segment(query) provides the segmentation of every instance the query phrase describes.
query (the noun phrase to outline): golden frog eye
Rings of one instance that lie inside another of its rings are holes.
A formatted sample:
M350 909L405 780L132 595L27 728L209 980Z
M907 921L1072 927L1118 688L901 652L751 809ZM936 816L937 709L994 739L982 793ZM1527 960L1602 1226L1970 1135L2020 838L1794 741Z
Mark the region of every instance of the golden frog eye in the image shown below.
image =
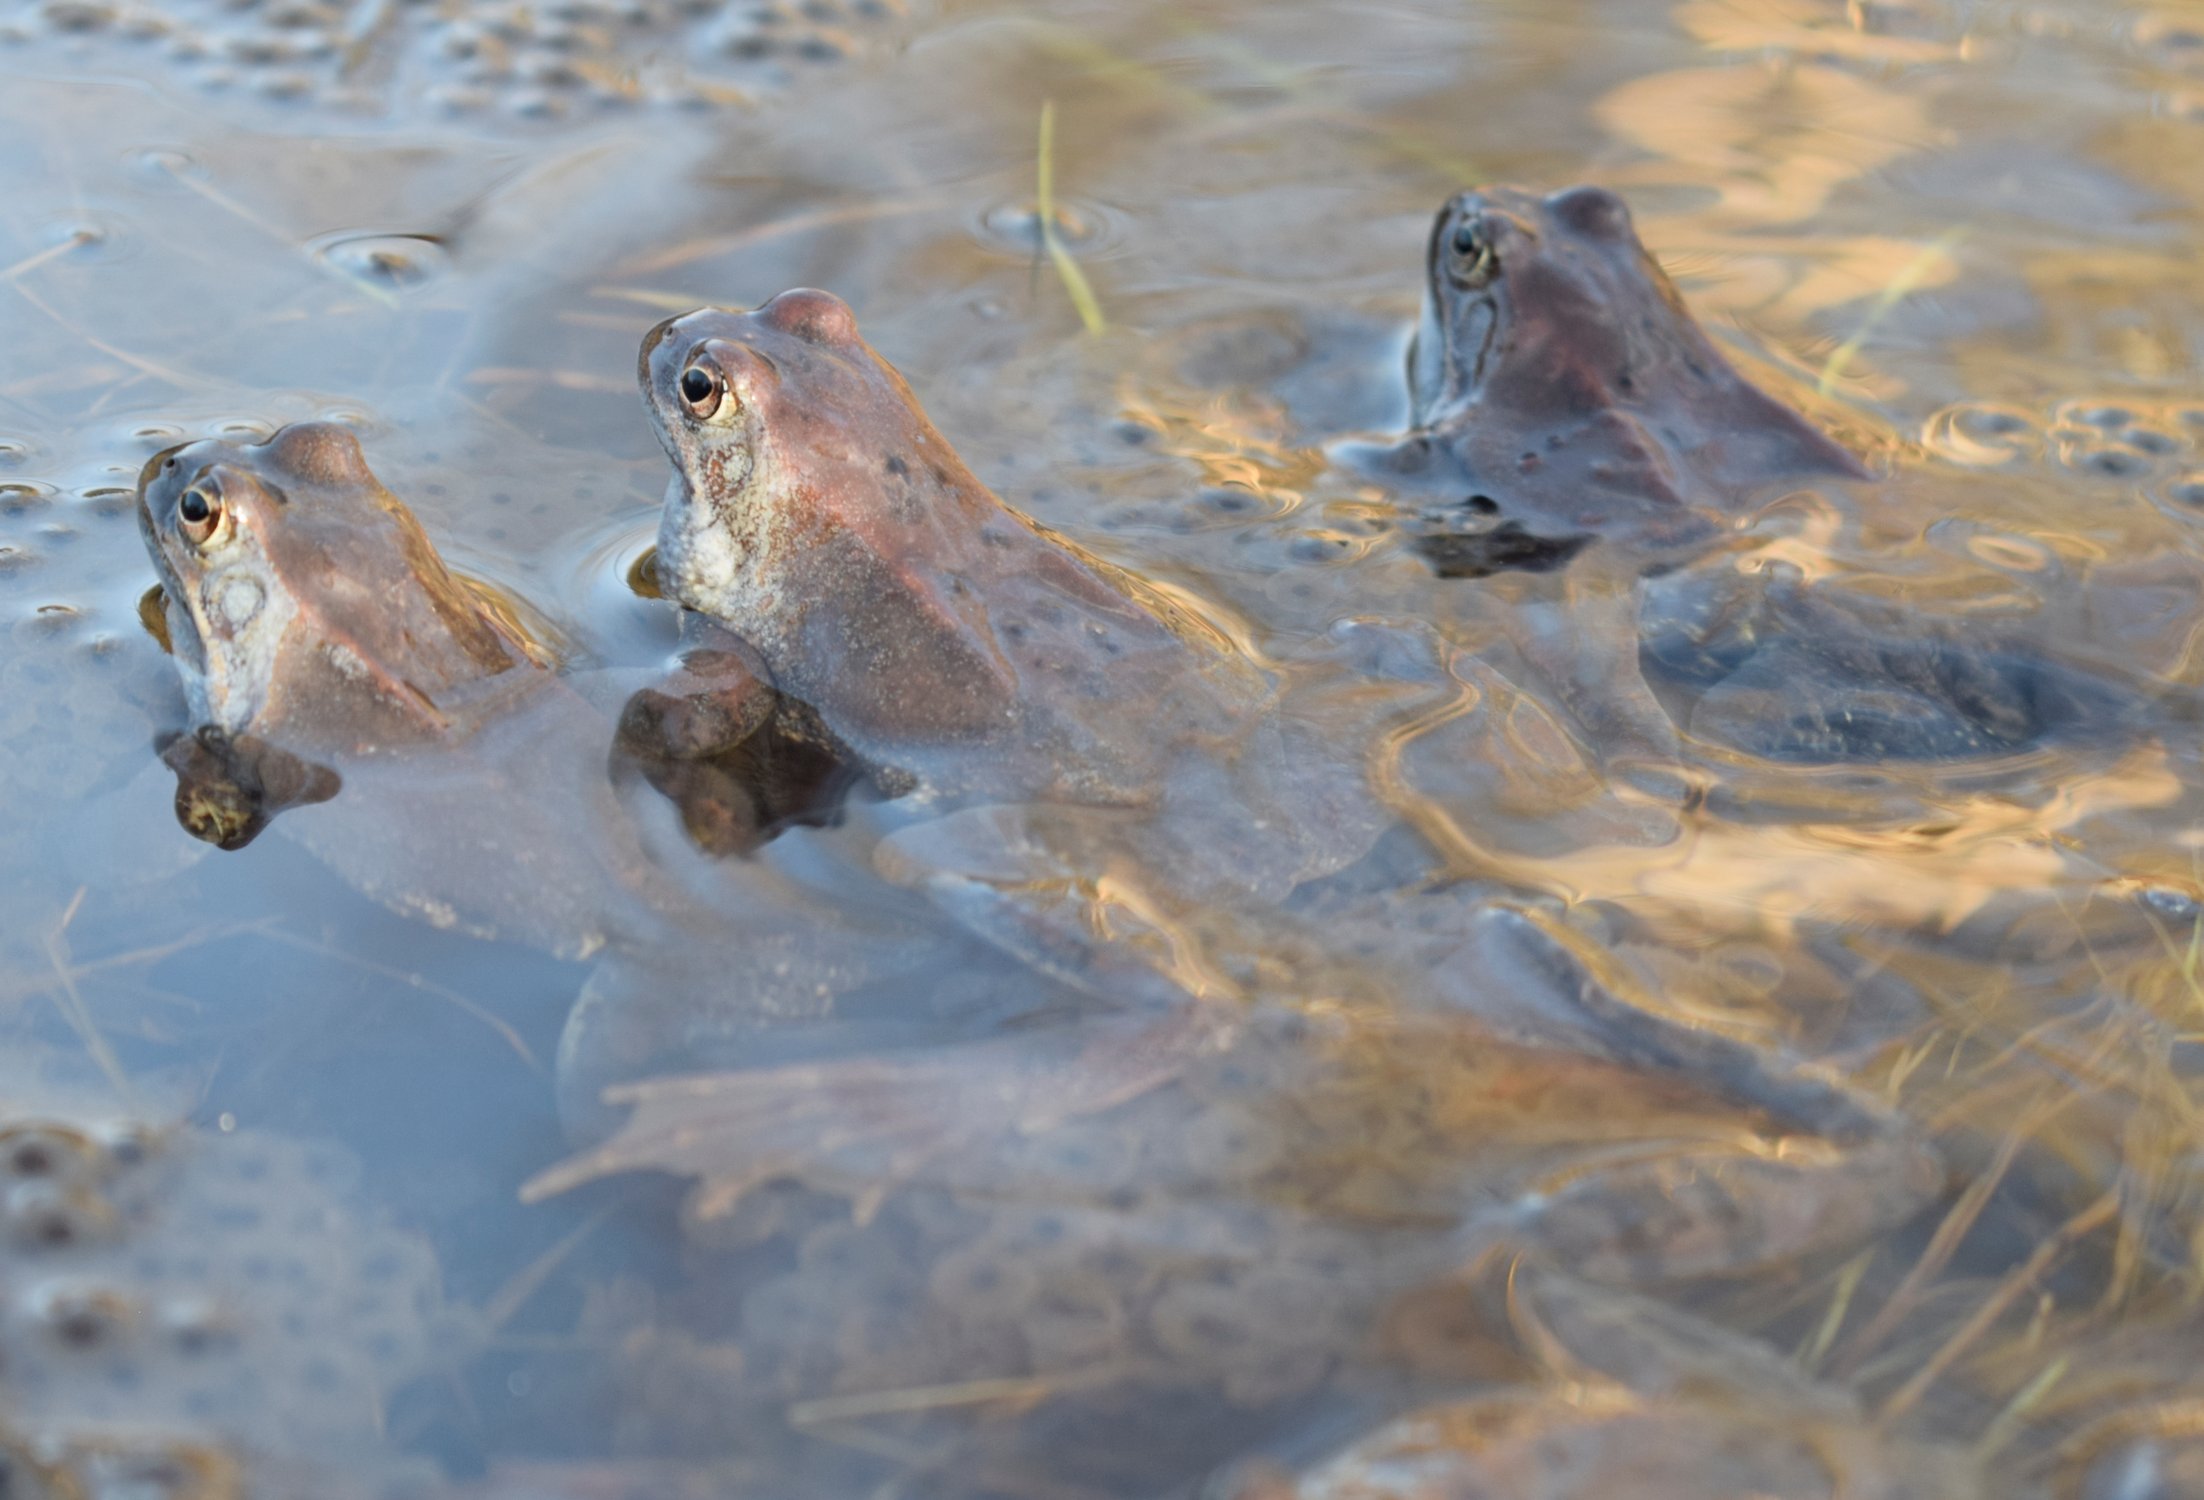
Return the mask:
M720 409L725 386L719 371L707 360L699 359L684 370L678 382L678 389L684 407L691 417L699 421L708 420Z
M1484 236L1476 220L1465 220L1454 229L1451 241L1457 279L1469 286L1480 286L1490 281L1497 268L1497 257L1492 243Z
M196 546L203 546L216 532L222 520L223 508L218 488L210 480L201 480L185 490L179 498L177 505L178 529L186 540Z

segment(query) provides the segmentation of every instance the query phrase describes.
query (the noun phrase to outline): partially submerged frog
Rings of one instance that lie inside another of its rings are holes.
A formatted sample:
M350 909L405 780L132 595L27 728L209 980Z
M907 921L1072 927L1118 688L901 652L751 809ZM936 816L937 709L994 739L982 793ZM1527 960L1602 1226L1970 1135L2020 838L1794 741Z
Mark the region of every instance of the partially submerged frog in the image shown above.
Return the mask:
M497 604L446 568L409 512L377 481L349 430L313 423L286 429L264 445L198 442L155 457L141 482L140 524L163 581L169 639L202 725L168 744L181 817L194 835L235 848L271 816L270 795L289 805L278 827L372 900L435 925L581 959L607 949L570 1021L560 1071L572 1122L592 1111L598 1086L671 1050L694 1059L700 1016L730 1036L763 1019L818 1015L822 986L854 991L870 976L984 971L971 943L913 901L827 918L794 880L746 861L697 860L676 831L657 832L655 807L620 795L628 771L684 794L679 811L718 853L749 849L784 824L821 821L849 779L820 741L776 739L776 698L745 647L699 629L679 666L633 696L619 722L556 670Z
M930 820L892 835L875 862L901 884L926 888L977 931L1074 982L1101 952L1089 933L1093 876L1106 868L1143 921L1168 920L1190 891L1202 906L1277 899L1305 880L1359 858L1385 824L1350 750L1320 740L1224 634L1160 590L1086 553L1004 504L981 484L927 419L900 376L862 340L849 307L826 292L790 290L749 313L709 308L661 324L645 338L638 371L646 403L674 468L659 539L658 576L669 598L731 629L759 651L778 689L807 707L833 739L912 790L907 817ZM1370 687L1366 715L1382 714L1386 689Z
M139 525L161 578L165 630L198 728L167 743L163 757L179 775L178 818L206 841L239 848L283 808L332 802L347 780L404 780L403 806L448 821L393 825L388 806L344 826L354 843L337 861L379 898L466 926L509 931L516 908L548 948L588 952L617 920L618 890L641 898L646 864L609 814L594 763L615 731L608 717L575 693L505 600L449 569L411 513L372 473L352 432L331 423L288 426L259 447L204 441L156 455L141 479ZM805 746L800 768L783 763L800 748L775 735L776 698L755 657L736 641L699 635L673 671L635 694L621 718L616 744L657 781L739 751L750 761L713 790L738 798L716 821L736 828L722 843L750 848L783 817L801 819L835 785L831 746ZM407 878L436 880L438 894L400 889ZM511 754L531 738L551 745L542 755ZM386 880L367 873L378 855L394 867ZM508 878L479 878L501 859ZM408 872L408 836L423 855Z
M989 494L928 420L899 375L863 342L848 306L828 293L796 289L748 313L707 308L661 324L644 341L639 367L647 405L676 471L661 528L657 563L662 587L684 606L726 624L761 651L779 687L811 707L835 734L872 761L899 766L933 789L1119 805L1152 805L1173 759L1203 739L1222 751L1267 697L1266 685L1207 626L1155 589L1072 546Z
M1560 567L1597 538L1660 546L1708 534L1710 523L1776 482L1811 478L1862 479L1866 472L1846 449L1742 378L1694 321L1679 294L1637 237L1626 204L1607 189L1580 185L1546 196L1499 186L1461 193L1441 208L1429 239L1423 313L1407 359L1413 430L1398 445L1368 457L1370 467L1427 500L1419 548L1444 577L1477 577L1509 570L1545 571Z
M1367 909L1313 932L1289 912L1297 885L1367 846L1375 821L1344 797L1260 800L1317 780L1327 749L1311 735L1280 735L1244 686L1251 669L1183 628L1140 587L1018 516L957 462L900 379L858 336L848 307L824 293L799 290L744 314L710 308L660 325L645 342L640 377L674 471L661 538L660 573L672 597L743 634L841 739L916 772L925 792L874 858L894 880L928 890L979 932L1103 1001L1099 1019L941 1053L641 1082L611 1094L638 1109L621 1136L533 1185L542 1194L609 1171L653 1166L704 1177L699 1212L718 1213L773 1176L877 1186L986 1141L1108 1110L1164 1085L1196 1056L1232 1047L1252 1006L1438 1006L1533 1069L1571 1070L1592 1058L1708 1082L1735 1103L1827 1143L1822 1158L1689 1169L1593 1172L1534 1214L1557 1250L1631 1274L1634 1238L1671 1273L1780 1256L1890 1222L1934 1189L1935 1162L1887 1113L1764 1055L1618 999L1586 975L1587 958L1538 924L1459 893ZM1398 714L1401 698L1370 682L1377 707ZM1163 780L1150 792L1126 777L1134 767ZM1216 682L1241 695L1199 702ZM1190 726L1168 710L1196 704Z

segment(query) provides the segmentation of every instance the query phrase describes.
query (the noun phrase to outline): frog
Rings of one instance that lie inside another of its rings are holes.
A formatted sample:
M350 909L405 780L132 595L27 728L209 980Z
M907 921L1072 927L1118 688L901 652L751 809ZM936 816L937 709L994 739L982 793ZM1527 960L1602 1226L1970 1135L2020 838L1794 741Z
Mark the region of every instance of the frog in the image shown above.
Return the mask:
M701 1178L693 1211L711 1219L776 1177L880 1187L920 1171L999 1161L982 1143L1065 1127L1166 1086L1194 1060L1240 1046L1257 1017L1343 1010L1380 1017L1423 1005L1515 1052L1527 1070L1603 1065L1716 1084L1736 1105L1827 1143L1826 1158L1713 1166L1689 1189L1660 1174L1610 1167L1531 1214L1578 1261L1598 1261L1652 1221L1664 1265L1783 1256L1894 1221L1936 1191L1934 1156L1884 1111L1769 1055L1667 1016L1660 1005L1621 1003L1586 976L1597 946L1474 886L1308 906L1386 827L1341 817L1316 797L1281 803L1267 773L1308 788L1327 748L1311 736L1273 734L1280 708L1239 692L1254 668L1153 600L1154 591L1024 518L955 460L901 377L862 339L847 303L803 288L744 312L705 308L653 328L638 359L644 399L672 463L657 569L669 598L750 640L774 676L862 754L894 757L915 783L873 859L886 879L930 894L969 926L1091 1000L1064 1025L923 1054L642 1080L607 1093L634 1113L615 1137L533 1181L533 1196L644 1166ZM1123 703L1097 698L1095 658L1130 662ZM1186 722L1161 712L1221 682L1235 692ZM1389 715L1415 701L1366 676L1357 684ZM905 725L906 671L924 667L924 710ZM939 639L945 680L898 650ZM1125 772L1143 764L1194 790L1127 784ZM994 705L945 717L939 698ZM1092 746L1100 773L1060 763ZM1360 744L1350 724L1348 768L1360 779Z
M1232 1046L1194 1058L1167 1084L1015 1136L940 1155L860 1217L832 1213L780 1188L707 1223L739 1257L771 1213L803 1217L793 1267L760 1280L698 1256L699 1275L659 1304L655 1325L622 1334L631 1429L679 1452L744 1441L793 1407L871 1407L907 1442L993 1472L1034 1470L1062 1487L1103 1493L1169 1491L1263 1435L1306 1431L1316 1409L1435 1362L1427 1330L1454 1328L1464 1269L1497 1264L1570 1281L1574 1303L1633 1310L1599 1340L1610 1364L1629 1354L1655 1424L1673 1395L1689 1410L1691 1336L1789 1363L1744 1335L1678 1312L1678 1348L1618 1349L1666 1296L1702 1305L1742 1278L1809 1276L1920 1204L1938 1180L1933 1160L1884 1109L1704 1035L1687 1040L1597 944L1549 914L1463 901L1428 922L1376 913L1330 956L1332 1004L1318 1014L1255 1017ZM735 1116L768 1139L783 1128L722 1081L708 1096L694 1078L670 1081L644 1102L662 1139L693 1130L692 1150L651 1163L712 1180L729 1169ZM1004 1390L990 1420L894 1407L895 1391ZM876 1102L853 1090L794 1128L851 1137ZM1475 1338L1482 1376L1518 1378L1502 1328ZM1425 971L1447 975L1446 991L1407 1011L1387 1004ZM1095 1073L1061 1066L1035 1080L1063 1102ZM901 1169L885 1149L865 1163L846 1151L832 1165L852 1174ZM979 1119L986 1101L944 1096L938 1107ZM971 1095L989 1081L977 1066L962 1074ZM761 1079L782 1109L803 1104ZM1397 1325L1406 1350L1372 1335Z
M638 358L647 407L676 472L658 537L659 584L686 608L726 624L761 653L775 680L868 761L896 765L937 794L983 788L995 795L1120 806L1152 806L1170 760L1189 743L1229 741L1268 694L1244 659L1222 648L1216 629L1164 594L998 501L934 428L898 373L864 343L848 305L829 293L796 288L747 313L706 308L652 328ZM1150 724L1125 724L1125 703L1140 702Z
M564 957L585 957L606 943L610 893L639 879L648 862L607 816L605 846L578 859L572 830L590 823L595 781L565 756L513 756L505 737L596 735L599 717L562 688L547 652L498 601L453 573L409 510L374 476L355 433L336 423L285 426L259 446L220 439L182 445L149 458L140 477L138 522L161 585L161 620L194 729L170 739L162 755L179 777L178 816L189 832L237 848L288 807L283 826L375 900L481 936L510 935ZM377 784L405 780L423 822L396 827ZM441 823L468 835L434 840L431 861L410 836ZM532 866L525 886L494 874L524 848Z
M1936 618L1875 597L1839 579L1808 580L1795 565L1724 556L1650 578L1639 589L1639 668L1669 719L1693 739L1781 766L1910 765L1981 761L2042 750L2116 743L2144 705L2116 664L2049 648L2040 625L2025 619L2000 626Z
M1640 240L1625 201L1606 188L1579 184L1547 195L1495 184L1458 193L1439 210L1428 241L1423 308L1406 357L1412 428L1400 442L1360 455L1360 464L1401 488L1432 497L1414 544L1441 577L1460 578L1558 570L1597 540L1653 553L1705 540L1726 519L1779 481L1866 480L1868 471L1846 447L1745 379L1693 319L1679 292Z
M1103 560L1005 504L982 484L930 422L901 376L862 339L849 305L822 290L791 289L750 311L708 308L661 323L644 338L637 367L647 409L673 466L655 559L665 596L750 642L777 685L870 769L901 786L874 867L1053 979L1110 996L1141 988L1167 1010L1181 987L1091 936L1093 871L1107 866L1127 919L1167 947L1185 907L1260 905L1361 856L1387 822L1352 761L1320 743L1280 696L1275 676L1188 601ZM1334 673L1339 692L1362 687Z
M196 726L169 739L162 756L178 777L177 815L189 833L237 850L271 823L371 901L434 926L590 965L563 1031L557 1083L569 1128L583 1136L605 1074L647 1063L655 1050L703 1046L689 1020L708 1008L724 1045L741 1047L757 1030L817 1018L820 988L860 993L870 978L949 969L974 975L965 992L984 992L988 965L926 913L884 904L842 922L810 921L801 881L773 868L763 844L781 829L830 825L849 782L833 747L779 716L777 697L748 648L697 622L674 662L629 694L629 675L563 672L518 609L451 570L403 502L380 482L348 427L315 422L283 428L262 445L211 439L155 455L141 474L139 524L162 585L161 617ZM639 783L674 788L675 805L629 795ZM706 859L683 829L708 828ZM735 997L706 1008L698 992Z

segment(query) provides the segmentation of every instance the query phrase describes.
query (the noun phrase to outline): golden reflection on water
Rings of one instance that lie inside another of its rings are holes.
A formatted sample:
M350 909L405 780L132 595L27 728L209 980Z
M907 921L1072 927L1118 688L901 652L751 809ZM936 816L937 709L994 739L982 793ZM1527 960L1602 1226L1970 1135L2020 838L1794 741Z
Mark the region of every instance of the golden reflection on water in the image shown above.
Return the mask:
M45 488L7 492L9 643L0 692L11 747L6 884L24 917L56 908L54 870L119 836L66 810L133 785L175 686L133 625L144 569L111 491L157 446L346 408L412 483L394 485L572 654L631 666L667 649L661 623L595 628L568 538L620 555L651 528L662 470L632 400L634 339L657 316L813 281L842 293L989 481L1080 545L1145 576L1205 629L1291 678L1292 647L1343 625L1429 629L1440 668L1363 747L1370 786L1412 831L1426 887L1485 886L1604 927L1671 1017L1796 1051L1907 1113L1951 1156L1953 1188L1908 1234L1670 1301L1766 1343L1794 1374L1857 1393L1888 1435L1958 1448L2020 1495L2108 1496L2101 1469L2148 1440L2176 1476L2204 1473L2194 1355L2204 1250L2195 1049L2204 1037L2203 798L2194 728L2204 490L2194 17L2174 8L1818 0L1343 8L1212 2L1171 8L949 4L911 19L912 38L744 115L629 116L663 80L577 46L571 97L607 96L573 135L514 81L467 84L513 118L398 112L392 138L248 91L221 96L18 80L6 262L5 461ZM1797 767L1691 740L1639 680L1635 576L1442 584L1400 546L1396 506L1331 445L1399 425L1398 364L1431 211L1475 178L1611 183L1718 342L1876 461L1877 484L1781 495L1714 546L1751 571L2006 626L2141 675L2162 696L2129 739L1956 764ZM690 1349L783 1431L833 1418L899 1483L998 1440L1026 1467L988 1493L1152 1493L1140 1483L1050 1489L1051 1411L1115 1380L1160 1391L1242 1303L1202 1259L1218 1226L1170 1221L1134 1247L1024 1220L986 1191L913 1208L876 1184L832 1222L760 1219L787 1265L750 1308L703 1273L654 1304L566 1241L583 1209L467 1259L473 1219L427 1208L463 1286L551 1286L515 1347ZM1099 1129L1045 1165L1135 1191L1142 1149L1252 1160L1301 1131L1308 1216L1383 1217L1474 1140L1495 1157L1572 1146L1541 1187L1696 1145L1809 1157L1827 1143L1754 1133L1645 1072L1524 1046L1420 1043L1366 995L1329 1012L1323 1089L1213 1082L1209 1109L1128 1145ZM215 1108L282 1109L234 1078L237 1034L181 1046L262 965L229 923L268 919L354 937L395 986L536 1018L565 999L505 992L480 962L377 927L295 865L255 875L157 847L96 871L81 962L10 942L9 1026L31 1030L33 1001L87 1007L139 1057L196 1069ZM1064 884L1095 930L1221 1005L1292 959L1238 953L1130 869ZM1505 1421L1546 1429L1545 1380L1588 1431L1649 1407L1513 1294L1506 1306L1534 1374ZM632 1162L712 1174L692 1131L717 1106L757 1129L847 1125L812 1096L728 1104L648 1082L630 1092L659 1134ZM1094 239L1067 239L1108 322L1094 337L1015 231L1034 207L1034 123L1055 99L1054 189ZM607 1376L590 1441L710 1410L697 1451L725 1457L727 1411L661 1370ZM1074 1117L1168 1090L1139 1054L1017 1084ZM1802 1397L1681 1397L1675 1419L1719 1430L1724 1401L1848 1445L1867 1440ZM1303 1351L1218 1365L1229 1405L1313 1386L1331 1366ZM486 1204L511 1192L464 1152L419 1149L386 1176ZM768 1380L777 1306L812 1309L828 1332ZM283 969L285 985L351 1002L364 979L338 962ZM519 1141L476 1119L486 1159L556 1159L550 1125ZM959 1346L927 1322L955 1292L971 1324L1018 1340ZM1216 1257L1301 1255L1321 1222ZM1480 1410L1432 1441L1473 1451L1503 1419ZM386 58L402 102L437 63ZM758 1182L738 1177L705 1203L733 1218ZM649 1309L627 1346L604 1332L633 1301ZM1349 1281L1311 1251L1307 1287ZM71 67L152 68L85 49ZM918 1424L969 1407L982 1431ZM116 975L197 953L140 985ZM97 208L113 236L61 227ZM972 1079L943 1072L944 1116ZM950 1248L981 1268L953 1287Z

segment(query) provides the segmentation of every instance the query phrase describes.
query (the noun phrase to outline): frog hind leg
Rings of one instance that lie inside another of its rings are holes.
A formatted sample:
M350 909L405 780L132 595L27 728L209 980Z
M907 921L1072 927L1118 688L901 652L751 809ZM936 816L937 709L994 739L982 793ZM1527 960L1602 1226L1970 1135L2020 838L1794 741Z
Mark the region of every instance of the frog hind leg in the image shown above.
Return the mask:
M1943 1191L1946 1169L1932 1146L1895 1112L1837 1080L1785 1065L1760 1048L1667 1015L1633 993L1611 960L1547 915L1510 907L1493 907L1480 914L1481 940L1512 950L1516 971L1534 970L1545 985L1548 1010L1574 1011L1578 1026L1618 1063L1686 1078L1771 1121L1772 1130L1741 1133L1737 1144L1600 1169L1510 1206L1509 1238L1543 1249L1580 1275L1600 1281L1638 1283L1740 1272L1856 1245L1910 1217Z
M1164 1018L1118 1017L1022 1032L967 1045L869 1054L786 1066L649 1079L606 1089L606 1104L633 1107L625 1124L605 1142L543 1172L523 1188L523 1201L537 1201L595 1179L638 1169L671 1172L698 1180L685 1211L699 1221L722 1217L753 1189L783 1178L855 1199L863 1217L882 1194L936 1166L950 1178L968 1162L987 1172L987 1145L1111 1108L1169 1081L1205 1039L1206 1015L1183 1010Z

